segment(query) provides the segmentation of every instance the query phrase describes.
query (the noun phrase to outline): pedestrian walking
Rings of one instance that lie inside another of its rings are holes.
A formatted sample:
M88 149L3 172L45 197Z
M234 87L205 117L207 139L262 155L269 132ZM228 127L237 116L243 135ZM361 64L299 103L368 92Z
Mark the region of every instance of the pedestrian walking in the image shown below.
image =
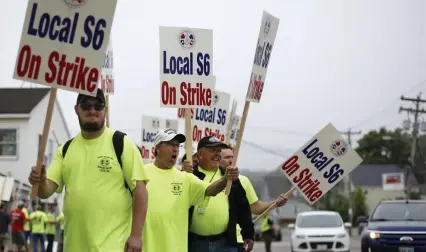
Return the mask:
M95 97L79 94L74 109L79 121L81 132L63 145L59 147L47 172L43 165L40 175L33 166L29 179L32 185L39 184L38 197L45 199L51 196L54 192L61 193L66 186L63 211L66 218L64 229L64 251L85 251L89 252L106 251L110 252L135 251L141 251L142 245L142 231L145 220L147 208L147 197L146 185L148 181L143 164L141 154L136 145L123 133L111 129L105 126L106 108L105 95L99 88Z

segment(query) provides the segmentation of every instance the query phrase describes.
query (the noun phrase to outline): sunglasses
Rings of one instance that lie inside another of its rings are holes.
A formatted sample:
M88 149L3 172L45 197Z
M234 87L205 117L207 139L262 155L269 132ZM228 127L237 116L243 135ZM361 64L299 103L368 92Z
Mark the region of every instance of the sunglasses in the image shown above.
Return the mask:
M85 111L89 111L92 107L97 111L101 111L105 108L105 104L100 103L92 104L94 105L87 103L80 103L79 105L81 109Z

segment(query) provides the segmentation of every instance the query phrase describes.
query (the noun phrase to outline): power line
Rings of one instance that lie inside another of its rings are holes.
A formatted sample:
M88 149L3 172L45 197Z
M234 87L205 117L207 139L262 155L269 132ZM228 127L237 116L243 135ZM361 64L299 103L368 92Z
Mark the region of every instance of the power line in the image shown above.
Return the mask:
M386 106L382 108L378 111L365 118L356 124L350 127L353 128L358 128L365 124L373 119L375 119L377 115L381 114L385 111L389 109L398 102L399 102L400 98L401 97L396 97L398 98L393 99L391 103L390 103ZM408 90L403 93L405 93L410 92L425 84L426 84L426 80L424 80L418 84L415 85Z

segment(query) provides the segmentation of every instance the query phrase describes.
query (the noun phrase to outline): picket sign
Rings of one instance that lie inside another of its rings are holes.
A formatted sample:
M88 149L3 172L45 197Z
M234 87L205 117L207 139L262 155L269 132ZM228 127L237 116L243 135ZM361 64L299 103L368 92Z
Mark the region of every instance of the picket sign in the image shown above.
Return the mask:
M298 190L308 203L312 205L316 202L340 181L355 169L363 160L353 148L346 142L342 136L333 125L329 123L295 153L277 168L282 170L287 178L294 186L284 195L288 197L294 192L292 191ZM270 207L254 220L256 221L263 217L272 209L277 206L275 201Z
M212 102L212 96L215 86L215 78L213 75L213 30L209 29L205 29L182 27L177 27L159 26L160 44L160 107L185 108L185 114L186 156L192 157L192 143L191 108L204 107L209 107ZM186 160L192 162L191 157Z
M104 91L106 102L106 126L109 127L110 125L110 103L109 96L114 94L115 85L115 81L113 71L114 64L113 53L112 40L110 37L110 40L108 44L107 49L105 52L104 59L100 81L100 86L103 91Z
M141 146L142 158L146 165L147 164L153 162L155 159L155 147L154 143L155 137L161 129L172 129L178 132L178 121L175 119L168 119L156 116L142 115L141 132Z
M237 103L235 99L233 99L233 101L231 111L229 115L228 116L228 122L226 134L226 144L229 145L230 145L230 137L232 129L233 123L233 118L236 113Z
M240 148L250 104L250 102L254 102L259 103L261 98L268 67L279 24L279 19L273 16L264 10L263 15L254 57L249 86L247 91L245 104L241 120L240 128L236 143L234 150L234 158L232 162L232 166L235 167L237 163ZM224 194L229 195L231 189L232 181L228 180Z
M102 65L104 60L104 53L107 47L116 6L117 0L108 1L107 5L103 0L88 0L74 1L69 0L57 1L29 0L27 6L14 72L13 79L45 85L50 87L49 99L36 165L36 170L39 175L44 161L44 156L58 88L96 97ZM31 199L35 199L38 192L39 184L32 186ZM54 19L53 15L61 20L56 23L49 21ZM72 70L67 70L70 65ZM67 26L61 24L72 24ZM104 8L99 8L100 4Z

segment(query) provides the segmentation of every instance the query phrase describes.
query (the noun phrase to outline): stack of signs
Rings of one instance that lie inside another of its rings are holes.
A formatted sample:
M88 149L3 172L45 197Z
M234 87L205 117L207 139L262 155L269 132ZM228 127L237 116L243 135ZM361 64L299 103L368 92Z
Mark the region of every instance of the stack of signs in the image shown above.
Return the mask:
M213 30L177 27L160 27L160 79L161 107L187 108L206 107L210 107L213 102L213 96L215 85L215 78L213 75Z
M106 94L114 94L114 84L113 65L114 67L113 60L113 51L111 39L108 44L107 50L105 52L104 63L102 67L101 80L101 88L104 92Z
M279 167L291 182L310 204L314 204L316 202L334 186L360 164L363 160L343 139L334 126L330 123L325 127L311 139L292 156Z
M166 119L158 117L147 116L143 115L142 118L142 147L141 145L142 153L142 158L147 162L151 162L155 160L154 151L155 149L154 144L154 140L156 135L160 129L164 129L168 128L173 129L177 131L178 129L178 120Z
M191 109L192 115L192 142L199 142L203 137L210 136L216 136L220 141L225 142L227 127L229 119L229 114L230 94L225 92L215 91L213 95L212 105L208 108L199 108ZM178 109L178 119L184 119L184 109Z
M71 0L49 1L37 0L29 0L26 12L13 78L19 80L46 85L52 87L95 96L97 91L101 70L104 60L104 53L107 47L117 1L112 0L105 4L103 0L79 1Z
M279 19L264 11L262 20L261 27L258 38L250 80L249 86L246 97L246 101L254 102L259 103L261 98L270 58L274 44L275 39L278 29L279 23Z

